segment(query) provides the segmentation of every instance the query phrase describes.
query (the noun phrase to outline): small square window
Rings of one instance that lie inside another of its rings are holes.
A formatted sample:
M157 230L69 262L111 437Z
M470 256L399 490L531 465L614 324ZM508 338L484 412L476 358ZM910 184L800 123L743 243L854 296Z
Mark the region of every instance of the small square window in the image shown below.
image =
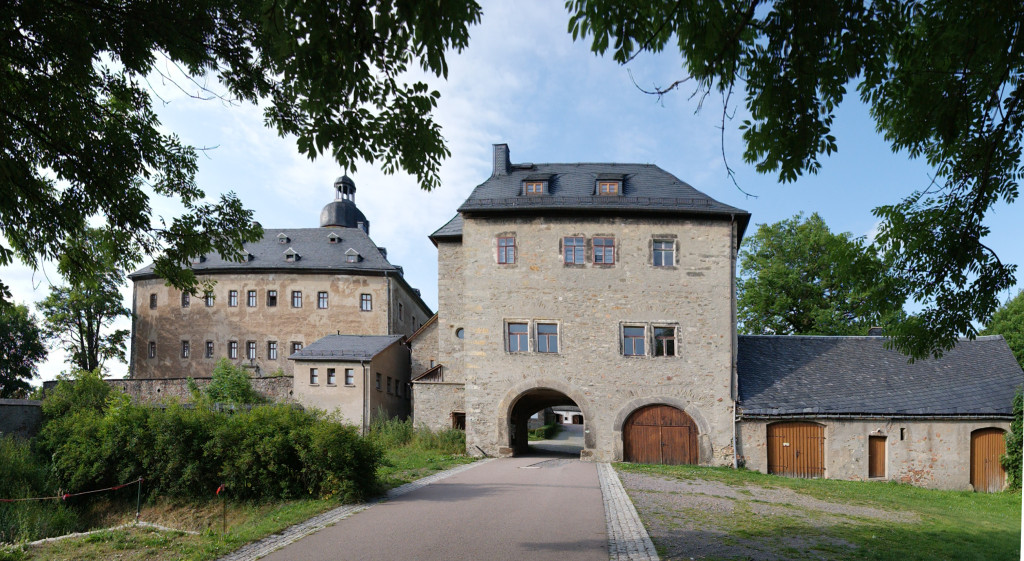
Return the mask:
M322 292L318 292L318 296L317 305L318 309L324 309L328 308L328 293L324 291L320 291Z
M354 370L350 368L345 368L345 385L350 386L354 385Z
M254 290L248 290L247 293L247 307L256 307L257 303L257 292Z
M645 327L638 327L628 326L623 328L623 354L626 356L645 356Z
M310 368L309 379L309 383L312 385L318 384L318 368Z
M149 301L149 308L154 310L157 306L157 296L154 292L154 294L150 294Z
M581 237L565 237L563 240L564 256L564 264L584 264L585 260L584 256L585 252L585 238Z
M300 352L303 348L303 344L300 342L294 342L294 340L291 344L291 354L294 354Z
M277 290L268 290L267 293L266 305L269 307L276 307L277 303L278 295Z
M598 194L603 196L612 195L619 195L621 184L619 181L600 181L598 184Z
M595 264L611 265L615 263L615 242L614 238L600 237L595 237L593 240L593 255Z
M514 264L516 261L516 252L515 237L498 237L498 264Z
M292 291L291 295L292 305L293 308L302 308L302 291Z
M181 306L182 308L186 308L190 307L190 294L186 292L181 293Z
M358 262L360 256L356 253L350 253L346 255L346 262L349 263L354 263Z
M675 356L675 327L654 327L654 343L653 356Z
M529 195L543 195L546 191L546 181L524 181L523 184L524 194Z
M228 307L238 307L238 290L229 290Z
M246 359L256 359L256 341L248 341L246 348Z
M366 312L372 310L372 294L360 294L360 310Z
M205 350L205 358L213 358L215 349L213 341L206 341Z
M238 341L229 341L228 346L228 359L238 359Z
M148 358L152 359L156 357L156 343L151 341L148 345Z
M214 296L212 292L205 292L204 297L205 307L213 307L215 302Z
M335 385L336 381L336 370L333 368L329 368L326 370L327 374L327 385Z
M507 338L506 336L507 350L510 352L528 352L528 324L524 323L507 323Z
M657 267L665 267L674 266L674 240L656 240L653 241L653 265Z
M268 360L278 360L278 345L276 341L268 341L268 345L267 356Z
M557 324L542 324L537 324L537 352L546 353L558 353L558 328Z
M189 341L181 341L181 358L189 358L190 352L190 345Z

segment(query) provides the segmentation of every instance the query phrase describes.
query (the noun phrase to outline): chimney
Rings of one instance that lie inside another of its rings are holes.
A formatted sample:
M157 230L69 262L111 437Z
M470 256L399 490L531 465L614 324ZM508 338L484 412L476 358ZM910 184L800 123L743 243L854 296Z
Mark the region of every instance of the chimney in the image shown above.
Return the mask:
M868 336L882 336L884 335L884 331L882 327L870 327L868 331Z
M507 176L511 168L510 157L510 152L507 144L493 144L493 170L492 177L497 176Z

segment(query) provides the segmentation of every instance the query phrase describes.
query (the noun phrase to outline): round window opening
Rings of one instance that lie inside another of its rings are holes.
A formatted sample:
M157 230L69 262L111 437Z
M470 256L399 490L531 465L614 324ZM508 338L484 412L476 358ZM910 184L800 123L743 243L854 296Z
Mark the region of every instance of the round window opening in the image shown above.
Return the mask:
M464 339L464 328L460 328L462 327L456 329L455 333L456 337L460 339Z

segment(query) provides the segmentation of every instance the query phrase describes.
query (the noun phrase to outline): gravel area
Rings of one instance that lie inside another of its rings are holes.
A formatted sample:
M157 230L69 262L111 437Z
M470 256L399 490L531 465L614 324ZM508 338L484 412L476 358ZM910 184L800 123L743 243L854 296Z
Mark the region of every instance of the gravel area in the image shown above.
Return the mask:
M828 535L828 528L840 524L855 524L869 522L914 522L917 516L857 505L831 503L782 488L767 488L751 485L741 487L713 481L685 480L621 471L618 475L663 559L737 559L763 561L786 559L830 559L833 553L854 548L853 544Z

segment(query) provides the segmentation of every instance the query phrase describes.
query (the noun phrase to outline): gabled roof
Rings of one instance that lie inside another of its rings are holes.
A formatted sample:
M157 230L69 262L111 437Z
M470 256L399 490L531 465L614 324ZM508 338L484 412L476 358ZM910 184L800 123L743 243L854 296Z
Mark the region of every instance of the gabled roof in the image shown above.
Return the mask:
M461 214L456 214L452 219L429 236L436 246L438 239L462 239L463 219Z
M192 263L190 268L199 273L258 271L276 270L297 271L318 271L362 273L375 272L392 272L399 273L401 269L389 263L366 233L358 228L306 228L264 229L264 237L259 241L245 244L244 248L251 256L247 261L233 262L225 260L215 253L204 255L205 259ZM154 276L152 263L130 275L131 279L145 278ZM351 249L362 257L359 261L352 263L346 261L346 252ZM289 249L302 257L286 262L285 255ZM332 232L341 238L341 242L331 243L328 238ZM286 243L280 243L279 238L282 234L290 240Z
M427 320L415 331L408 337L406 342L410 344L416 339L425 331L427 330L429 326L436 322L439 314L435 313Z
M1024 383L1024 374L1002 336L979 337L974 341L962 340L939 360L929 359L908 363L908 358L896 351L884 349L884 337L766 336L739 336L737 364L739 404L743 416L808 415L915 416L985 416L1010 417L1015 389Z
M741 237L751 216L746 211L718 202L657 166L649 164L583 163L512 164L507 174L495 174L475 189L459 209L459 213L501 213L564 210L599 212L657 213L662 214L734 218L739 222ZM622 194L607 196L595 194L596 181L601 177L622 177ZM540 195L527 195L522 192L522 182L528 178L549 174L547 193ZM446 225L435 236L450 226Z
M403 335L328 335L314 342L288 357L291 360L316 361L347 361L370 360L388 347L402 339Z

